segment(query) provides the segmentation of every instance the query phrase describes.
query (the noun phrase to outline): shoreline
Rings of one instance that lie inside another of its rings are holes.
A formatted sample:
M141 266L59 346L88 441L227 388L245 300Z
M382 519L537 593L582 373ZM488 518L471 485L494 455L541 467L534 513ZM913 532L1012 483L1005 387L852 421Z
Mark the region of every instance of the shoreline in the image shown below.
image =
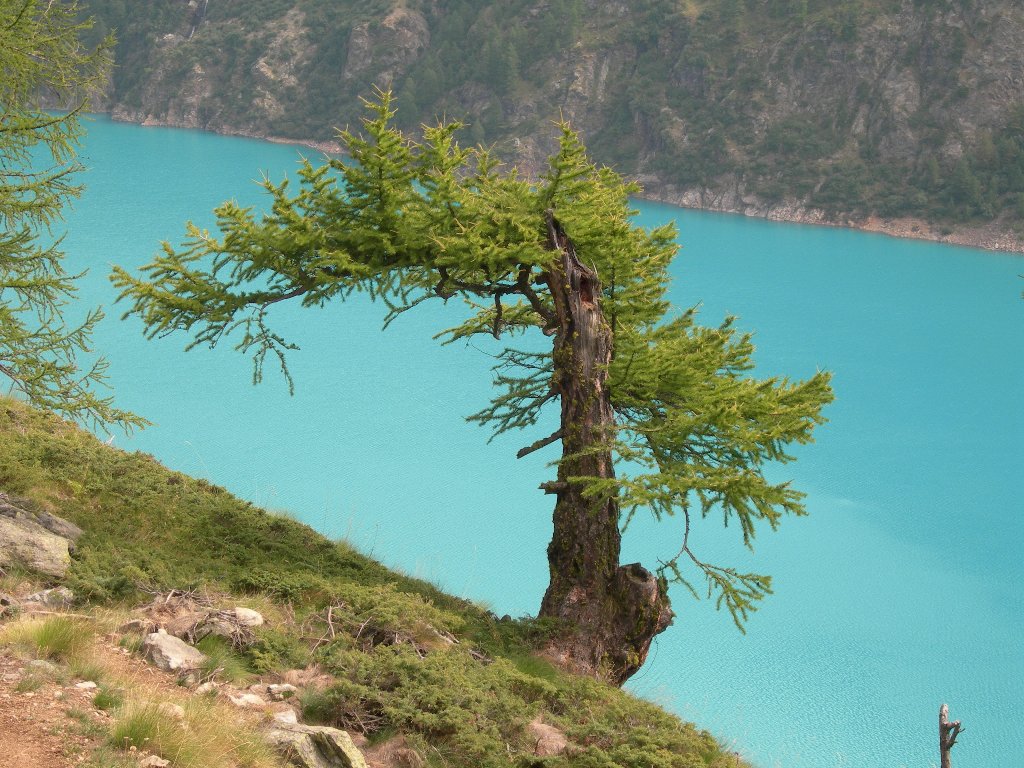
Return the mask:
M773 221L850 229L881 234L900 239L914 239L1017 255L1024 255L1024 233L1014 231L997 220L973 225L939 224L915 217L889 218L871 215L861 219L851 217L831 218L823 209L809 208L798 202L767 204L745 199L736 193L716 193L709 190L679 190L649 177L640 180L643 191L637 198L647 201L667 204L687 209L720 212Z
M913 217L888 219L874 215L861 219L832 219L821 209L808 208L799 203L761 204L745 200L736 194L722 194L698 189L678 190L651 176L639 179L642 189L638 199L682 208L740 215L773 221L853 229L903 239L915 239L1024 256L1024 233L1019 233L995 221L974 225L937 224ZM311 149L327 155L344 155L342 145L336 141L286 138L242 130L213 130L161 121L148 117L140 121L131 118L130 113L114 111L104 113L114 121L132 123L145 127L187 128L227 136L234 136Z

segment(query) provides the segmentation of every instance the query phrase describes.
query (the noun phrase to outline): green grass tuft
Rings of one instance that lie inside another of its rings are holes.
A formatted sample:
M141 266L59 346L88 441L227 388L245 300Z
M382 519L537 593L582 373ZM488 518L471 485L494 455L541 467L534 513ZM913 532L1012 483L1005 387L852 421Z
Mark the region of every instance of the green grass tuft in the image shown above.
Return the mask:
M179 721L162 711L158 702L132 702L124 706L111 731L108 742L111 746L128 752L133 747L140 751L147 751L172 761L173 765L183 768L278 768L280 761L258 732L243 726L231 725L231 718L212 701L201 696L187 702L185 706L185 720Z
M105 711L115 710L121 707L125 701L125 695L122 689L105 686L101 686L99 690L93 698L92 703L97 709Z
M245 659L236 652L228 642L220 637L211 635L204 638L198 642L196 647L207 657L199 669L204 680L218 679L237 685L243 685L251 680L253 676L253 672L246 663Z
M94 634L94 630L91 624L79 618L58 615L41 618L28 617L4 627L0 632L0 643L9 645L18 651L34 658L67 662L83 654L91 645Z
M46 683L45 679L38 675L34 674L29 674L22 677L15 685L14 690L19 693L23 693L34 692L40 689Z

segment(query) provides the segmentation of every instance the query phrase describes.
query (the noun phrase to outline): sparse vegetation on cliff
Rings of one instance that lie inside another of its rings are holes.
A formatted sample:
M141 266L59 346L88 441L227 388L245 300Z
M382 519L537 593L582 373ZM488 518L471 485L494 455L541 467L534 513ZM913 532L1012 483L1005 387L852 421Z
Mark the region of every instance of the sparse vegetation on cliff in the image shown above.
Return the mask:
M473 141L492 143L527 170L535 170L553 147L544 144L542 127L562 114L580 130L598 160L641 178L649 194L690 205L754 213L817 210L834 219L913 216L951 224L1000 220L1009 228L1024 219L1024 130L1020 123L1024 7L1011 0L744 0L605 2L594 0L518 0L504 3L281 0L271 3L127 3L122 0L89 0L100 27L118 29L118 62L110 106L120 117L231 132L325 140L358 118L358 96L371 83L391 87L399 97L401 125L411 129L442 114L470 121Z

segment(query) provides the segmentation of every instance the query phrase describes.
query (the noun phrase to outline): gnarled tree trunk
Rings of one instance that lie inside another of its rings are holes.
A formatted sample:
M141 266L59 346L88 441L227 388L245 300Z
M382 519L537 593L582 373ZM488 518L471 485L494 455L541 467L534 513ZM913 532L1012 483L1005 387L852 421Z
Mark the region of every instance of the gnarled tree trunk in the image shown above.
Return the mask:
M620 545L618 498L584 497L582 485L570 482L573 477L614 478L611 448L615 424L607 383L612 351L612 332L600 306L600 284L597 274L578 260L572 243L549 211L548 218L550 245L561 256L548 278L557 320L554 348L555 386L560 396L563 454L556 483L546 485L548 491L557 493L553 536L548 549L550 583L542 602L540 614L567 622L567 632L551 643L546 652L561 666L621 685L644 664L652 639L672 622L672 614L664 584L639 564L619 565Z

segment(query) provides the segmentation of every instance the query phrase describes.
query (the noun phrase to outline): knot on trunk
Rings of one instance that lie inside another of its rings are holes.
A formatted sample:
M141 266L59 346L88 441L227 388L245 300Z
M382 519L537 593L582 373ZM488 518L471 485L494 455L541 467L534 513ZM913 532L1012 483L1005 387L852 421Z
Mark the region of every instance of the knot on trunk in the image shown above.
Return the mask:
M647 657L652 640L671 625L674 617L667 594L664 580L658 578L639 563L621 565L616 571L614 585L621 614L620 623L622 631L621 644L622 652L615 655L612 681L621 685L641 667Z
M551 605L548 615L555 615L571 623L565 634L553 639L543 654L560 666L576 673L592 676L620 686L640 669L647 657L653 638L670 626L674 617L664 582L638 563L618 566L604 591L594 587L589 591L578 585L569 589L558 603Z

